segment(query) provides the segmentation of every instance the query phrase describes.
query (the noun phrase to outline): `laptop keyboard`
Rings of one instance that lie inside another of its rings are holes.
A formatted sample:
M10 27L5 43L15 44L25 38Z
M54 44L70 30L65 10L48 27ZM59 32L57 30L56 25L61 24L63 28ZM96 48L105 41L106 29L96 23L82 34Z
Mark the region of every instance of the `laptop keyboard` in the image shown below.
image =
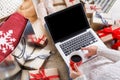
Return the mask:
M89 45L97 41L95 37L93 36L91 32L86 32L85 34L81 35L70 40L69 41L62 44L60 46L67 57L71 52L81 49L81 47L84 47Z

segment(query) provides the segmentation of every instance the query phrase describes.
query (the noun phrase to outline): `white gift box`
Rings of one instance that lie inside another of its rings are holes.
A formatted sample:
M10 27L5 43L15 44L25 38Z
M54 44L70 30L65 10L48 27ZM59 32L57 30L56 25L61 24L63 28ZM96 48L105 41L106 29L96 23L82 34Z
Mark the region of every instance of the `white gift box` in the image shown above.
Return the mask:
M106 13L99 13L98 12L99 16L95 13L97 12L94 12L93 15L91 23L91 27L95 30L97 30L105 26L112 25L114 24L114 20L113 20L111 15ZM107 24L103 24L105 23L103 21L107 22ZM101 15L102 18L100 18Z

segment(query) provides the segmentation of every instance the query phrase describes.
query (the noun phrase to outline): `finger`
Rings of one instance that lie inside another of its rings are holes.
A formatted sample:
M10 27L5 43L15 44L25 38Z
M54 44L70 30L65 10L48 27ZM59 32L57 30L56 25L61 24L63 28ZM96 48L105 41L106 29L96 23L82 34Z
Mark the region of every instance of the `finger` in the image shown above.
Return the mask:
M74 63L75 71L79 72L78 66L75 64Z
M91 53L89 53L85 54L86 59L87 58L90 58L92 56Z
M81 50L88 50L90 48L86 47L82 47L84 48L81 48Z

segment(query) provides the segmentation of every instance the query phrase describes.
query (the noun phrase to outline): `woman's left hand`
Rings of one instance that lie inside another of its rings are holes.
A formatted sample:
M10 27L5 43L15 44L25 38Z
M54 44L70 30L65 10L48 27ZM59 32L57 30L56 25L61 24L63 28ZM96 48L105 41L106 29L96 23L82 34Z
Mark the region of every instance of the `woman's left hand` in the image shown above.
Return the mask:
M70 66L70 77L74 79L82 75L82 74L79 70L77 65L76 64L74 65L75 69L74 71Z

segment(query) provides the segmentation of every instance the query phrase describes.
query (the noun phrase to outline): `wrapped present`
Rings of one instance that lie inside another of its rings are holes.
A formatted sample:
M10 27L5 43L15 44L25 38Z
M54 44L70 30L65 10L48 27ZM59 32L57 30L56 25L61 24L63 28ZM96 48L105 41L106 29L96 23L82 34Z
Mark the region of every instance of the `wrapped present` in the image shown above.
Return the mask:
M54 6L56 10L57 11L58 11L62 10L66 8L66 5L56 5L58 6Z
M101 30L98 30L97 33L99 37L100 37L103 42L107 42L114 39L119 39L120 38L118 32L119 34L118 30L119 32L120 27L115 27L112 26L105 28Z
M64 0L67 7L80 3L80 0Z
M25 67L29 69L39 69L43 64L47 58L49 55L50 57L50 50L41 49L37 48L39 49L36 48L32 54L28 59L28 61L26 61L25 65L24 63L24 67Z
M15 61L14 60L14 64L9 66L4 66L4 67L0 65L0 80L3 80L11 77L17 74L21 69L17 62Z
M23 66L28 57L31 55L34 49L34 47L28 44L25 39L26 38L22 37L20 42L12 54L13 54L17 62L22 66Z
M100 6L99 5L91 4L86 4L84 5L85 7L85 11L88 18L92 18L93 13L97 11L98 12L102 12L102 10Z
M65 5L65 4L64 0L53 0L53 2L54 6L61 5Z
M49 69L45 69L37 70L29 71L30 79L31 80L60 80L59 77L58 71L57 68L53 68Z
M44 35L42 35L38 38L35 37L35 35L28 35L28 42L32 44L34 44L42 48L46 46L48 42L47 37Z
M19 80L30 80L29 71L27 70L22 70L21 79Z
M102 13L94 12L93 15L91 23L91 26L95 31L100 29L104 27L106 27L110 25L113 25L114 23L114 22L111 15L106 13Z

